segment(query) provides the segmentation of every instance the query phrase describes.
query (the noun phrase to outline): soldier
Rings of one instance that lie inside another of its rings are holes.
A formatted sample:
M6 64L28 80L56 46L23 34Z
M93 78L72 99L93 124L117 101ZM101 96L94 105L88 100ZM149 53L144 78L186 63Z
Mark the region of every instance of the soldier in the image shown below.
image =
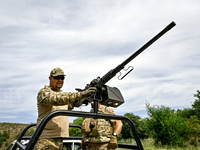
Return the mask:
M83 139L81 145L82 149L85 150L87 146L89 150L107 150L114 149L118 148L117 139L117 135L119 135L122 129L123 124L122 124L121 120L113 120L99 119L87 118L83 121L82 128L82 133L84 134ZM98 105L98 113L109 114L116 115L112 108L102 105L99 102ZM93 102L91 102L91 106L93 107ZM94 112L93 108L90 112Z
M87 98L89 94L95 92L96 88L89 88L88 90L81 92L69 93L71 92L62 92L61 89L64 83L64 79L66 75L65 75L63 70L59 68L54 68L50 73L49 79L50 83L50 85L49 86L45 85L38 93L37 100L38 113L37 126L45 116L52 112L56 110L72 110L73 108L73 104L75 100L81 101ZM53 118L48 122L38 140L34 148L36 150L61 150L63 146L62 136L63 137L68 137L69 135L69 123L68 116L58 116Z

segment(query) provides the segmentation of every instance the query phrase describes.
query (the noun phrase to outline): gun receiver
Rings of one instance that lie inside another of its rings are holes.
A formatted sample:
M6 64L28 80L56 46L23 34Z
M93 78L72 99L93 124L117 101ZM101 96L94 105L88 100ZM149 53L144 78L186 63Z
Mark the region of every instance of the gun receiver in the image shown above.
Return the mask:
M123 62L115 68L106 73L102 78L98 77L95 79L91 81L91 83L86 85L84 91L90 87L96 87L97 89L97 90L96 94L91 96L89 99L84 101L83 103L87 105L89 100L97 100L101 103L108 106L117 107L123 103L124 101L124 100L120 92L117 88L113 88L106 85L105 84L110 80L119 72L123 69L124 69L125 65L126 65L136 57L147 48L157 40L168 31L173 28L176 24L173 21L168 25L161 31L155 36L145 44L128 58ZM79 89L75 89L79 91L83 91L83 90ZM124 75L124 77L129 73L131 72L129 71L128 73ZM115 103L112 103L113 102Z

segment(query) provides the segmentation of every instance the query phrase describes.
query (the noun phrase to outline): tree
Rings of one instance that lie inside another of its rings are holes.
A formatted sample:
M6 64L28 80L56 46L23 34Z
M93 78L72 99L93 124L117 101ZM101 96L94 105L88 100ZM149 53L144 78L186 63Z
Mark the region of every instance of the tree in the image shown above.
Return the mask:
M147 103L146 105L148 117L147 120L147 130L148 134L152 136L155 142L155 144L169 145L169 146L173 145L183 146L186 144L186 140L188 140L190 136L190 128L185 118L182 117L178 115L172 110L168 107L162 106L156 106L150 107L150 104Z
M83 136L83 134L82 134L80 129L74 128L70 128L69 131L69 135L72 136ZM85 118L86 117L80 117L76 118L73 122L73 124L78 125L80 125L81 126Z
M178 115L184 118L188 119L192 116L193 116L197 115L195 110L191 108L182 108L184 109L179 109L176 111L177 115Z
M198 98L196 100L195 98L194 104L193 102L192 106L195 110L197 114L198 118L200 118L200 91L198 90L197 89L197 94L194 94L194 97Z
M145 121L146 120L142 120L141 117L138 116L133 114L134 113L127 113L123 116L125 116L132 120L135 125L136 128L140 138L147 138L146 130ZM122 120L123 126L121 133L122 138L128 139L129 138L134 137L130 134L132 134L132 132L130 132L130 127L128 123Z

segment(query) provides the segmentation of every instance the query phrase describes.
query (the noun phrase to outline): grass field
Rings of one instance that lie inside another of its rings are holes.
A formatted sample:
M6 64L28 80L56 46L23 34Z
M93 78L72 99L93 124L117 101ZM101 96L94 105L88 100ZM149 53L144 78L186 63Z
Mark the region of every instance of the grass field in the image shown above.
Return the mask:
M142 140L141 140L144 150L200 150L200 146L195 147L190 145L186 147L174 147L176 146L172 147L164 146L160 146L156 147L154 144L154 140L149 138L148 139ZM134 139L127 139L125 140L123 139L117 142L121 143L132 144L136 145L136 143ZM118 150L120 150L119 148Z

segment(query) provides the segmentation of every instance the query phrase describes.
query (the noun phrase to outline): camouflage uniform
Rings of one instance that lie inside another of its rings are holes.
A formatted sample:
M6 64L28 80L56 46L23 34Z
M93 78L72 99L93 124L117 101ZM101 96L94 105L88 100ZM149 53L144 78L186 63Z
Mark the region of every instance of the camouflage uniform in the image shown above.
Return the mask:
M113 130L113 126L115 122L115 120L97 119L90 118L86 118L83 123L82 128L82 133L85 135L84 142L88 144L88 149L91 150L109 150L111 149L109 144L111 136L112 136ZM115 114L112 108L108 107L102 105L102 106L98 111L98 113L108 114L112 114L115 115ZM89 130L84 128L86 123L91 123L87 125L86 126L90 128ZM90 111L93 112L93 109Z
M73 102L76 100L80 100L82 96L80 92L73 93L67 92L57 92L52 90L50 86L45 85L38 93L37 100L38 114L37 125L40 125L39 124L44 117L50 113L57 110L69 110L73 109ZM34 149L37 150L56 149L54 150L61 149L62 149L62 138L60 137L68 137L69 135L69 123L68 116L57 116L53 118L46 124L46 125L37 142ZM60 69L59 71L59 68L54 68L56 69L52 70L50 75L64 75L64 72Z
M88 146L88 150L111 150L110 145L109 147L109 143L104 143L106 144L102 143L104 144L93 144L92 146L91 142Z
M40 139L38 140L36 146L35 144L34 150L62 150L63 148L63 143L62 139L58 139L54 138L56 139L50 138L52 139Z

